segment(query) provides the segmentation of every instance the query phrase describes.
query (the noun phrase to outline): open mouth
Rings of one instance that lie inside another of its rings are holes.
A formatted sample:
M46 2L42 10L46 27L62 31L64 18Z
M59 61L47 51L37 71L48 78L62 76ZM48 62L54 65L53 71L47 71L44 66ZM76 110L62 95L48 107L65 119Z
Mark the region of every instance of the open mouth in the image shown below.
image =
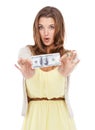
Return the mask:
M48 42L50 38L44 38L44 41L47 42Z

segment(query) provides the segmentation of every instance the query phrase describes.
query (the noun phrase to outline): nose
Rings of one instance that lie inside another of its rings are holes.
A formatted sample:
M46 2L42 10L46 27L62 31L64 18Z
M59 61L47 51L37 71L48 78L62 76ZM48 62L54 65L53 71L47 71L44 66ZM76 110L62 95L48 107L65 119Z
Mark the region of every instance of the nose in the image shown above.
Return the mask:
M49 33L49 31L46 27L44 30L44 34L46 37Z

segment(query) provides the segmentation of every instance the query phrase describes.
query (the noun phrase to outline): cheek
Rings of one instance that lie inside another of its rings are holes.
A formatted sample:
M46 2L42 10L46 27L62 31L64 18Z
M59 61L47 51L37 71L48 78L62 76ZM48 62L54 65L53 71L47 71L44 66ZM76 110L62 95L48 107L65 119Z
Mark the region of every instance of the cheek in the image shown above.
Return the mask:
M39 32L41 38L43 38L43 33L41 32Z
M51 35L52 39L54 39L55 34L53 32Z

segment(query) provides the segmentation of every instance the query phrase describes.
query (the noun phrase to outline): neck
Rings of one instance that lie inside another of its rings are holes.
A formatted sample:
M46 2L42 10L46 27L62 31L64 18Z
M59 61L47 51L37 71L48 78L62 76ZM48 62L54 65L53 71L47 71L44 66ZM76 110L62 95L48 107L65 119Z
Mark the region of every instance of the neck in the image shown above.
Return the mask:
M51 45L46 47L46 52L49 53L50 53L51 50L54 46L54 44Z

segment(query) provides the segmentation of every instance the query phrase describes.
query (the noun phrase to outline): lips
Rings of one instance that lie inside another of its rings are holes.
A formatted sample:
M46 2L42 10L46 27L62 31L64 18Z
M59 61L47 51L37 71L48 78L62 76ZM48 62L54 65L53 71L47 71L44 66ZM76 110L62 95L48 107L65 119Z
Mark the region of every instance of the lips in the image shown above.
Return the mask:
M43 39L45 40L44 41L48 42L50 40L51 39L47 37Z

